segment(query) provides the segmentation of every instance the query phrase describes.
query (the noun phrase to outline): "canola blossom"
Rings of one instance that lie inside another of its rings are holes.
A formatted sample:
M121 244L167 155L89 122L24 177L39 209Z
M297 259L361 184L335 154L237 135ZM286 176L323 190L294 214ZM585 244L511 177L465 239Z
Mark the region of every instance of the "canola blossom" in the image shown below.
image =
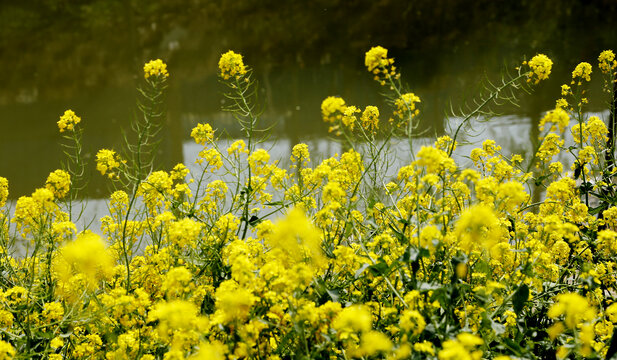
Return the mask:
M114 150L106 149L102 149L97 152L96 157L96 168L102 175L106 175L110 178L114 177L115 174L114 171L116 169L121 165L121 161L118 156Z
M3 177L0 177L0 207L2 207L5 205L9 195L9 184L7 179Z
M149 79L151 77L157 77L166 78L170 76L167 70L167 65L160 59L155 59L157 60L152 60L145 64L143 69L144 71L144 75L145 79Z
M371 48L366 54L365 59L365 65L369 72L373 72L377 68L381 68L386 66L390 64L390 62L387 57L388 50L380 46Z
M94 160L97 170L111 183L106 212L96 222L75 215L80 172L71 166L51 172L41 187L11 202L9 180L0 176L0 266L4 271L0 287L0 359L46 358L51 359L349 359L601 359L615 356L611 345L617 318L617 207L613 183L615 146L604 118L587 115L581 95L593 67L583 62L572 73L576 83L555 88L556 106L540 120L537 148L526 154L510 154L490 138L460 156L458 132L443 135L420 146L412 146L413 130L422 114L420 97L403 86L386 48L374 47L365 54L366 67L384 86L390 108L347 103L342 98L326 95L320 107L322 119L345 145L342 152L325 158L306 144L294 144L289 159L278 158L260 146L258 114L252 113L255 98L245 97L254 84L240 54L229 52L222 55L218 68L229 98L244 99L231 110L248 137L232 141L226 149L218 147L216 124L198 123L189 134L201 148L193 168L181 163L162 170L155 162L142 168L143 141L120 150L100 149ZM552 60L537 54L504 84L528 90L551 74ZM409 154L401 168L391 168L391 141L408 140ZM615 81L613 51L601 52L598 69L611 81ZM145 66L146 83L169 75L159 59ZM61 131L74 131L80 119L68 109L58 124ZM147 131L153 120L146 117L146 126L136 124L137 139L157 139ZM159 98L165 87L152 86L153 97ZM80 136L67 136L77 150Z
M374 80L378 81L383 86L388 82L400 79L400 74L397 73L394 65L394 59L388 57L388 50L380 46L375 46L365 53L365 65L368 71L374 74Z
M572 76L573 82L577 79L581 80L590 81L591 80L590 76L592 72L592 65L586 62L580 62L575 68L572 73Z
M604 73L609 73L616 68L617 68L617 62L615 59L615 55L613 51L611 50L605 50L600 54L598 58L599 66L600 70Z
M220 59L218 64L221 77L226 80L232 78L238 78L246 74L247 72L246 66L244 64L242 55L230 50L222 55Z
M80 123L81 122L81 118L76 115L72 110L66 110L62 116L61 116L59 121L57 122L59 129L60 132L69 131L73 131L76 125Z
M553 63L550 58L543 54L538 54L531 59L528 63L531 70L528 74L529 81L532 81L536 84L543 80L547 80L550 75Z
M56 170L48 176L45 186L48 190L52 191L56 199L61 199L65 197L69 191L70 187L71 179L69 173L63 170Z

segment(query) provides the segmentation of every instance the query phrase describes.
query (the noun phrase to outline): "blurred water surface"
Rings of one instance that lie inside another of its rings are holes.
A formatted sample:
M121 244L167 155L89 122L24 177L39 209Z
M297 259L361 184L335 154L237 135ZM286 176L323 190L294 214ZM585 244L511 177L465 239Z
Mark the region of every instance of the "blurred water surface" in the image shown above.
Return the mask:
M61 167L63 157L56 122L65 109L72 109L83 119L85 154L90 160L99 148L121 149L123 132L130 131L130 121L136 114L137 87L141 84L143 63L157 57L167 62L170 75L166 117L156 166L165 170L182 161L193 162L189 131L198 122L207 122L229 139L241 136L232 117L220 110L224 103L216 73L219 54L230 49L243 53L258 82L264 125L275 124L271 136L281 143L273 148L273 158L284 158L293 144L304 141L321 157L338 145L331 142L320 115L320 102L329 95L338 95L356 106L378 105L385 121L391 113L380 94L381 90L364 68L364 54L371 46L381 45L390 49L409 89L422 98L421 130L428 136L442 134L448 127L445 116L450 105L456 108L479 92L483 80L499 81L504 72L537 53L545 53L554 60L552 79L540 85L532 95L521 94L520 107L504 107L494 126L482 126L512 153L528 149L543 112L553 107L561 84L569 81L571 70L580 60L596 64L598 53L617 44L614 26L617 4L613 1L529 1L511 2L442 0L438 1L282 1L78 0L33 0L0 3L0 175L9 178L11 198L31 193L37 187L42 186L48 173ZM102 198L108 191L105 180L90 166L91 180L87 197ZM606 99L600 92L600 83L596 77L590 86L590 111L604 111Z

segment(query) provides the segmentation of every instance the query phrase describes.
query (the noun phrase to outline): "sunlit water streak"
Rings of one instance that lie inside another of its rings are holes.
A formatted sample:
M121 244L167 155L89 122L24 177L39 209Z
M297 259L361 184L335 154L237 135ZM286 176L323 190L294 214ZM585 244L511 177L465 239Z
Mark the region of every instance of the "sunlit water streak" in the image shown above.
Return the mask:
M473 149L480 146L486 139L493 139L502 148L501 153L508 158L514 154L530 154L534 149L531 141L532 127L532 119L516 116L498 116L487 121L473 122L471 127L458 139L460 143L452 156L460 169L473 166L469 156ZM108 199L86 199L82 201L74 202L71 213L79 232L86 229L102 235L100 218L108 214ZM311 156L311 165L315 166L328 157L339 155L344 151L340 142L331 138L309 138L300 140L308 145ZM392 160L387 172L383 175L386 179L394 180L399 169L412 161L407 139L398 139L390 140L388 159ZM294 144L287 138L259 143L255 148L262 148L268 151L271 156L271 163L277 162L280 168L289 170L291 150ZM204 147L191 141L184 141L182 147L184 163L197 182L203 168L195 162L199 153ZM208 173L206 182L218 179L232 184L236 178L222 170L215 173ZM413 139L413 154L423 146L433 145L434 138L425 137ZM554 161L561 161L565 169L569 169L575 158L562 151ZM570 127L564 132L565 148L575 144L570 129L577 122L571 118ZM217 142L217 147L225 153L230 144L239 139L222 139ZM608 122L609 110L601 112L592 112L584 114L586 119L593 115ZM6 202L13 217L16 199ZM452 118L449 127L456 128L462 119ZM196 190L196 181L189 185L194 194ZM142 204L138 200L137 209ZM362 152L362 146L357 150Z

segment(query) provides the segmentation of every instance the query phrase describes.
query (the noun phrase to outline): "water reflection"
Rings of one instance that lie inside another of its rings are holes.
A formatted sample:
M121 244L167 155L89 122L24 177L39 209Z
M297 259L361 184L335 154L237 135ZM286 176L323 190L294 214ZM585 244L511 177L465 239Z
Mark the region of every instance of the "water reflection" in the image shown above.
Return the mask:
M472 149L479 147L484 140L493 139L502 147L501 153L507 157L516 154L524 155L531 154L537 146L537 118L508 115L495 117L488 122L473 122L473 128L459 139L460 144L452 155L459 168L474 167L469 157ZM304 136L294 140L287 138L279 138L261 143L256 147L268 150L271 156L271 162L276 162L282 169L289 169L291 150L296 143L301 142L308 144L313 166L329 157L341 154L345 150L337 140L318 136ZM101 235L100 218L108 213L108 205L106 199L87 199L73 205L71 213L79 230L89 229ZM406 139L393 139L390 144L389 155L390 165L384 175L386 181L395 180L399 168L410 163L412 151L417 153L421 146L433 145L434 137L415 138L411 151ZM193 178L199 179L203 170L195 161L203 147L190 140L184 140L181 145L182 153L181 161L187 166ZM229 183L235 183L234 174L226 173L224 169L205 178L206 183L213 180L222 180ZM531 187L526 190L531 194L533 204L543 198L544 188ZM555 160L563 163L565 169L569 169L575 159L562 152ZM217 147L223 152L236 138L218 140ZM585 117L596 116L606 121L609 115L609 111L585 113ZM564 135L566 147L574 145L572 134L568 130ZM460 124L461 118L452 118L452 127ZM9 202L9 207L14 208L15 200ZM190 185L194 194L196 182ZM189 117L186 121L191 122L196 120ZM573 119L570 126L576 124Z
M0 134L0 174L10 179L11 198L31 193L35 187L42 186L47 175L61 166L63 159L60 135L55 122L66 108L70 108L83 118L85 156L93 164L93 155L101 148L121 149L123 145L123 133L129 131L131 119L136 115L136 92L132 87L91 90L63 101L38 100L29 104L13 104L0 106L0 112L4 118L17 120L8 122ZM326 140L329 135L320 115L320 103L327 95L343 96L349 104L356 104L361 107L371 104L380 107L384 122L391 113L385 101L379 94L380 88L365 72L323 67L316 69L293 70L259 76L260 96L265 109L261 117L261 128L270 128L268 135L272 139L282 139L292 145L307 139ZM167 97L167 116L157 154L157 166L166 170L186 158L183 142L187 140L191 129L199 122L209 122L222 137L237 138L242 136L239 126L230 114L220 110L223 103L219 85L214 75L191 81L172 80ZM450 98L460 97L462 87L473 82L473 74L461 73L457 77L464 85L452 84L444 90L441 82L418 83L412 90L422 98L422 111L420 131L429 136L441 135L448 126L444 112ZM497 109L509 114L508 121L537 124L543 112L553 106L555 97L545 86L530 98L523 98L523 108ZM535 125L522 129L510 129L498 132L499 127L488 127L488 133L497 140L511 142L508 147L522 146L534 140ZM93 165L89 168L90 176L89 197L103 197L108 191L105 179L96 173Z
M315 2L200 1L88 0L75 5L60 1L38 2L30 1L0 5L0 114L0 175L9 178L11 199L29 193L43 184L48 173L62 166L63 156L56 122L65 109L72 109L83 118L85 154L91 161L98 148L122 148L122 138L136 112L135 101L144 61L160 57L168 62L171 75L167 103L168 112L157 157L158 168L167 169L186 158L188 134L196 122L208 122L232 139L241 135L230 114L221 113L222 97L215 73L219 54L231 48L243 53L258 80L260 98L264 106L263 127L274 125L269 135L289 145L310 139L317 144L327 143L327 128L321 121L319 105L328 95L338 95L356 106L378 105L385 119L390 113L377 85L363 67L363 53L376 43L389 47L411 90L422 98L422 129L429 135L440 135L449 125L444 114L451 100L455 107L477 95L482 79L500 80L503 70L538 52L545 52L556 61L551 81L541 85L534 95L523 97L519 108L498 108L510 122L529 122L529 127L508 128L489 126L498 142L511 140L510 146L524 148L538 137L536 125L543 112L553 107L560 83L569 79L571 69L578 60L594 63L600 51L615 44L615 32L604 19L615 12L617 4L596 0L591 7L575 1L554 1L499 4L482 0L471 6L463 1L360 1L352 3L330 0ZM108 191L106 180L91 167L87 198L102 198ZM600 83L592 84L592 110L601 111L605 101L598 96Z

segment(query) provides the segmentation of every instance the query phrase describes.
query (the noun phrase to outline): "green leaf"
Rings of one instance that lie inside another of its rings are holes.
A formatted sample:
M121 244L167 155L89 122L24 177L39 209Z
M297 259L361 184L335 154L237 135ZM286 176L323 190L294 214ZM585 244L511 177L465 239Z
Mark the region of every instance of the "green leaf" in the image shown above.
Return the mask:
M253 227L260 223L263 220L258 217L254 215L249 219L249 225Z
M529 289L527 285L526 284L522 284L516 291L513 296L513 297L512 301L514 310L518 316L524 307L529 297Z
M514 351L516 355L520 356L524 353L524 349L515 341L507 337L500 337L500 339L510 350Z
M369 266L368 270L374 275L377 276L384 275L388 273L389 267L385 262L379 262L379 263Z
M340 297L339 291L334 289L335 290L326 289L327 294L329 295L333 302L338 302Z
M591 215L595 215L599 213L599 212L608 208L608 204L606 203L601 203L599 206L590 208L588 212Z

